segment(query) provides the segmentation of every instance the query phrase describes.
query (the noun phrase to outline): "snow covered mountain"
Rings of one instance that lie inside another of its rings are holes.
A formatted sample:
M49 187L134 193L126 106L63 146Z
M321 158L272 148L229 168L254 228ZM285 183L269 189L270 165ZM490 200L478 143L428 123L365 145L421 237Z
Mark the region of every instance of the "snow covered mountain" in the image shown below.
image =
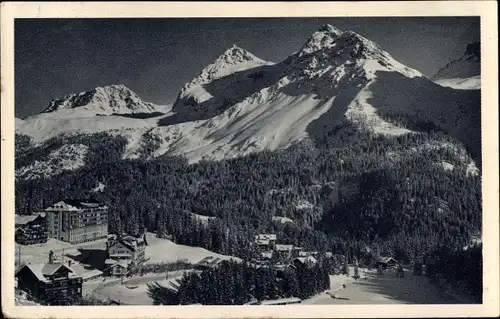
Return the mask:
M124 85L111 85L103 87L98 87L92 90L68 95L61 99L52 100L47 108L42 113L49 113L59 111L58 115L63 114L69 116L86 116L119 114L140 113L146 113L153 112L158 110L158 106L151 103L142 101L138 96Z
M158 106L142 101L132 92L122 86L111 86L68 96L51 104L45 112L16 123L16 133L31 136L34 143L42 147L50 138L75 134L104 132L125 137L128 142L124 155L125 159L140 157L146 142L152 139L156 141L152 156L181 155L194 162L204 159L216 160L266 150L285 148L299 141L307 139L318 142L346 119L376 134L393 135L405 134L414 130L425 130L431 125L449 133L473 148L480 144L479 94L473 91L459 91L437 85L419 72L400 63L375 43L352 31L343 31L326 24L316 31L299 50L280 63L267 62L236 46L232 46L181 89L173 106ZM80 146L71 150L80 152L76 159L80 165L87 148ZM152 116L135 116L129 113L150 113ZM23 169L24 176L29 176L31 169ZM32 168L44 166L38 162Z
M437 83L441 85L458 89L478 89L481 87L480 80L481 65L480 52L480 42L476 42L468 45L462 57L451 62L437 72L433 79Z

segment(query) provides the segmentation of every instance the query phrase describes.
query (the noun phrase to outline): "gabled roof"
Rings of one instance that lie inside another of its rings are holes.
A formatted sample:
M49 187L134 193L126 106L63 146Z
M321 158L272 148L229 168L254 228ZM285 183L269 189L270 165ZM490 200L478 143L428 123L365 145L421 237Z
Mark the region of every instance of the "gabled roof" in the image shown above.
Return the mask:
M392 261L396 263L397 263L397 260L393 259L395 258L389 257L384 257L382 256L378 258L378 262L383 263L387 263L391 261Z
M218 264L223 261L223 259L216 257L212 256L208 256L202 259L202 260L198 262L198 266L199 265L213 266Z
M74 273L74 271L70 268L62 263L48 263L43 266L42 271L43 275L49 276L52 275L62 267L66 268L69 272Z
M27 215L15 215L15 225L24 225L28 223L33 221L39 217L45 217L45 213L35 213L37 214Z
M62 263L58 262L58 263L37 264L33 264L25 265L19 269L16 273L16 276L22 269L26 268L30 270L37 278L39 280L44 282L48 281L46 277L52 275L62 267L66 268L69 272L74 274L75 273L73 269L72 269L68 266Z
M117 239L112 239L112 241L108 248L110 248L114 246L119 242L120 243L131 251L136 251L138 245L145 243L144 238L144 236L141 236L137 237L129 235L124 236ZM109 237L108 240L110 239Z

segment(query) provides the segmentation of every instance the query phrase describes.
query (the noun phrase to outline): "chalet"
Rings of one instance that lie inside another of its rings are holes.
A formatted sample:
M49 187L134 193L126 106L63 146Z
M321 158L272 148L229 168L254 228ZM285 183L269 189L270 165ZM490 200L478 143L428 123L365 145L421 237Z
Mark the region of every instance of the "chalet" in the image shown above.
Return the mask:
M60 262L54 262L54 255L52 250L49 255L49 262L45 264L33 264L25 265L18 270L15 274L18 282L18 287L34 298L44 303L51 304L61 304L70 303L75 299L81 298L82 294L82 278L75 273L70 267Z
M195 265L195 269L196 268L200 270L212 269L218 267L224 260L218 257L210 256L208 256L204 258Z
M128 273L131 268L137 266L145 261L145 252L146 240L145 235L139 237L135 237L130 235L109 235L106 246L107 258L105 262L106 269L108 274L116 276L122 276Z
M15 215L15 240L18 244L25 245L44 243L47 242L48 233L47 232L46 217L44 213L37 213L39 214L27 215Z
M105 273L111 276L126 276L129 272L129 262L125 260L119 260L109 259L109 258L105 260Z
M260 234L255 236L255 240L254 242L257 247L260 251L264 251L273 250L277 239L277 235L275 234Z
M314 266L317 262L317 260L315 257L311 256L306 256L308 257L298 257L293 260L293 263L297 268L302 267L310 267Z
M381 267L384 269L394 267L399 263L394 258L390 257L379 257L377 260L377 267Z
M292 257L292 255L294 247L293 245L289 245L277 244L275 245L275 249L274 251L278 260L284 260L288 259Z
M273 257L273 251L264 251L260 252L260 260L271 260Z

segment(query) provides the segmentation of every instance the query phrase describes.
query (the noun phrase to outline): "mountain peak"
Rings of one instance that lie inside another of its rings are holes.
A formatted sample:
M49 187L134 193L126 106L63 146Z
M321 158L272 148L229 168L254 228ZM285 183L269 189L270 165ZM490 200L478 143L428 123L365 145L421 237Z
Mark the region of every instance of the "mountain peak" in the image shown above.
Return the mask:
M324 24L319 28L317 32L325 32L339 35L342 34L342 31L334 26L330 24Z
M263 61L254 55L248 51L240 47L233 43L226 51L217 58L214 64L228 64L232 65L247 61Z
M465 55L472 55L478 57L476 58L480 58L480 42L474 42L469 44L468 44L466 48Z
M224 51L212 64L210 64L203 69L200 74L191 81L185 84L178 96L178 98L182 98L194 87L205 84L233 73L265 65L271 65L275 63L262 60L246 50L233 43L229 48Z
M302 69L307 78L315 78L319 76L328 76L333 75L336 79L341 74L345 75L346 70L357 75L363 75L368 79L374 78L376 72L381 70L390 71L396 71L403 74L408 77L421 76L420 72L407 67L394 59L391 55L374 42L353 31L341 31L335 27L327 24L322 26L309 38L304 46L299 51L289 58L288 62L295 67Z
M468 44L464 53L460 58L453 60L447 64L442 68L434 75L433 80L454 79L464 79L473 77L480 76L481 63L480 54L480 42L475 42Z
M343 32L337 28L329 24L325 24L318 29L307 41L304 45L297 53L298 56L309 54L324 48L330 48L333 44L337 38L341 36Z
M41 113L47 113L54 112L65 109L74 109L80 107L88 111L95 111L100 114L107 115L115 113L149 112L155 109L154 105L150 103L142 101L137 94L122 84L115 84L105 86L97 87L91 90L81 92L67 95L62 98L50 101L48 107Z

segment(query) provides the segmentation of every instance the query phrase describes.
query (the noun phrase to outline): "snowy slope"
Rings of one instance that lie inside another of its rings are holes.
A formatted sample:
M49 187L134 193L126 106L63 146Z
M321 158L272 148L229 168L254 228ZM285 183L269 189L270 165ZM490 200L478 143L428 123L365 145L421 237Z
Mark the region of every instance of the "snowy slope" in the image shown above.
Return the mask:
M443 86L451 87L457 89L480 89L480 75L481 71L480 54L480 43L476 42L468 45L463 55L458 59L452 61L437 72L433 79L437 83Z
M466 78L461 78L439 79L434 81L434 82L442 86L454 88L456 89L467 90L471 89L476 90L481 88L481 78L478 74L477 76L474 76Z
M161 142L153 155L184 155L191 162L207 159L219 159L244 155L254 152L284 148L304 139L321 140L329 130L346 118L377 134L398 135L410 132L410 128L399 126L390 120L391 116L417 118L451 131L459 137L475 136L476 123L465 117L460 117L467 107L473 108L477 97L471 92L454 90L437 85L417 71L400 63L375 43L352 31L342 31L330 25L325 25L316 31L299 50L280 63L267 62L236 46L231 47L193 79L184 85L172 107L156 106L141 100L132 92L122 86L110 86L82 94L75 94L50 104L47 112L16 122L17 133L32 136L34 142L40 144L50 138L65 134L107 132L127 138L128 143L124 158L133 158L139 155L144 135L155 137ZM155 115L149 118L134 118L126 115L130 113L150 113ZM156 116L155 112L165 113Z

